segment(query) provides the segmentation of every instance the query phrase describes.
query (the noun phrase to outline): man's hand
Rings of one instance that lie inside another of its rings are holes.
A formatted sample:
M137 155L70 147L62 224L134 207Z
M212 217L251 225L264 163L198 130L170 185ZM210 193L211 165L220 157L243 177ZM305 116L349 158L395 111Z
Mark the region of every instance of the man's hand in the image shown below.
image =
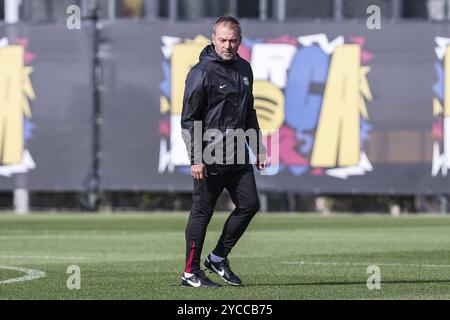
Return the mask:
M202 163L201 164L197 164L191 165L191 174L194 179L198 180L202 180L206 178L207 176L207 174L206 165Z
M264 170L266 168L267 164L267 159L265 154L258 154L257 157L257 168L260 170Z

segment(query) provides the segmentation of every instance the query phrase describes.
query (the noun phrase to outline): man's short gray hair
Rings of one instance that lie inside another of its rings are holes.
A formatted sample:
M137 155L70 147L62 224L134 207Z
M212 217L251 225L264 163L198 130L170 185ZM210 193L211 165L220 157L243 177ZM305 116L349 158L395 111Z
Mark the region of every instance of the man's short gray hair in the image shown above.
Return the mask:
M237 28L239 32L239 35L241 35L241 27L239 21L235 18L231 16L220 16L216 21L213 28L213 32L215 35L216 28L218 25L223 24L229 24Z

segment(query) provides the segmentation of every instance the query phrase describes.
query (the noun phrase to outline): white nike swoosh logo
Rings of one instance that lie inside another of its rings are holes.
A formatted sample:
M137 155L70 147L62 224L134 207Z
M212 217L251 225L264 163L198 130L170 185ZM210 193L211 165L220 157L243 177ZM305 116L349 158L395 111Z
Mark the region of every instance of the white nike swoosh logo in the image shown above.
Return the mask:
M219 88L222 89L228 85L226 84L224 85L220 85Z
M215 272L217 272L219 276L223 277L225 272L223 271L225 270L220 270L220 271L215 268L214 265L211 265L211 266Z
M185 278L185 279L188 283L194 287L200 287L201 285L201 283L199 279L197 282L194 282L190 280Z

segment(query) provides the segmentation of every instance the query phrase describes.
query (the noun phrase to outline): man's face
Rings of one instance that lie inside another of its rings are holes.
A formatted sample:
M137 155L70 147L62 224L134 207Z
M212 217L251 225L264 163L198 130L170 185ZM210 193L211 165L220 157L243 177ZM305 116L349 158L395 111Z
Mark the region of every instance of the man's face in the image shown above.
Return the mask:
M216 52L222 59L227 61L235 59L240 45L241 40L241 36L238 28L231 24L222 23L216 26L215 32L212 36L212 41L215 47Z

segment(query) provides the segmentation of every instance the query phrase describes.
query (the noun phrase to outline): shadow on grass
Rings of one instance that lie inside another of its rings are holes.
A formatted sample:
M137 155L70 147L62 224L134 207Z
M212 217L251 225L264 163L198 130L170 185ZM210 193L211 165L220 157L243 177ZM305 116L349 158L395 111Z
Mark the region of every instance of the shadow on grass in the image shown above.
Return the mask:
M272 286L314 286L323 285L334 286L357 285L366 285L367 281L353 281L349 282L337 281L336 282L332 281L328 281L326 282L309 282L287 283L262 283L246 284L242 287L249 287ZM432 284L441 283L450 283L450 279L448 280L397 280L381 281L381 284L421 284L428 283Z
M366 285L366 281L353 281L349 282L337 281L328 281L326 282L309 282L287 283L261 283L245 284L241 286L235 286L227 284L220 283L221 287L239 288L254 287L275 286L279 287L286 286L318 286L322 285L327 286L345 286L362 285ZM423 284L427 283L431 284L446 283L450 283L450 279L448 280L399 280L381 281L381 285L386 284ZM172 283L168 286L176 287L189 288L182 285L178 283Z

